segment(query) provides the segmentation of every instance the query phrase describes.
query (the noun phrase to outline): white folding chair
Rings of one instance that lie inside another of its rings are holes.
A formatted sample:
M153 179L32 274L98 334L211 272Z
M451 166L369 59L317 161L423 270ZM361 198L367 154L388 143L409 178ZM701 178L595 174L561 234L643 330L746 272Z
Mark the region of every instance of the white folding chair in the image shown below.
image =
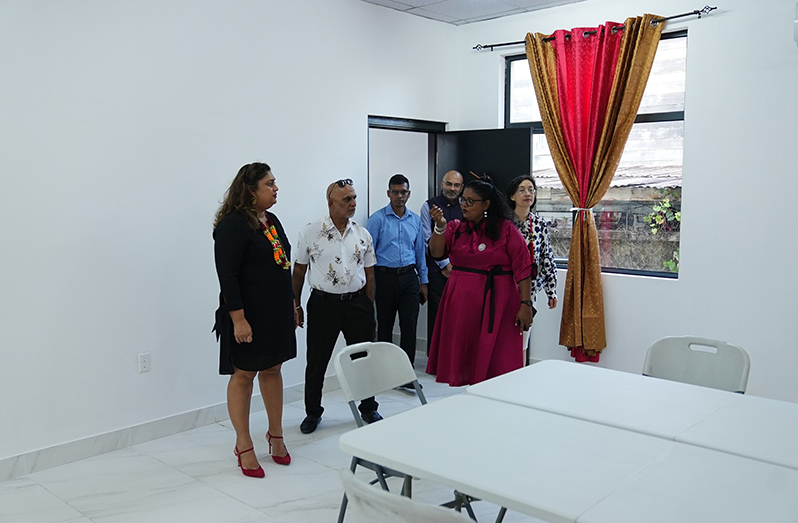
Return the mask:
M364 342L345 347L334 359L334 364L340 385L358 426L364 425L356 405L359 401L408 383L412 384L422 405L427 402L416 376L415 372L406 354L400 347L388 342Z
M345 492L353 507L351 513L358 523L461 523L472 522L470 518L458 512L439 507L418 502L406 497L398 496L374 487L357 479L351 471L344 469L340 471L340 476Z
M722 341L691 336L681 337L666 337L657 341L649 347L644 364L643 375L660 378L739 393L745 393L750 367L749 355L741 348Z
M333 361L342 391L349 405L356 423L361 428L364 424L356 405L360 401L408 383L412 384L422 405L427 402L408 357L400 347L388 342L365 342L348 346L339 352ZM359 465L375 472L377 477L371 484L378 482L384 490L389 491L385 477L403 477L402 495L410 497L412 493L412 477L357 457L353 457L350 468L353 473ZM347 507L347 495L344 493L337 523L342 523Z

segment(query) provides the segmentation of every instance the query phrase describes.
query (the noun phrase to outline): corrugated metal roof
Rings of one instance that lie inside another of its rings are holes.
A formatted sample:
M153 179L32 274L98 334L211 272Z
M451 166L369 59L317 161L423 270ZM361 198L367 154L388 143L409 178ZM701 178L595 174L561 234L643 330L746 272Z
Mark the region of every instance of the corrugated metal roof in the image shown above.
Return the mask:
M624 165L619 167L609 187L620 187L663 188L682 187L682 165L659 166L643 165ZM555 169L542 169L534 172L536 183L540 188L563 188Z

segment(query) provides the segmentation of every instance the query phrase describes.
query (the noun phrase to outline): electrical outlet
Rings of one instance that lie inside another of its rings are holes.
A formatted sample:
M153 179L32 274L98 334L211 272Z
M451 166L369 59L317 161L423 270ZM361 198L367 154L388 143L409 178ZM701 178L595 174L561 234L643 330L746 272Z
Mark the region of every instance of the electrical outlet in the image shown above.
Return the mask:
M138 356L138 372L141 373L150 371L150 352L140 353Z

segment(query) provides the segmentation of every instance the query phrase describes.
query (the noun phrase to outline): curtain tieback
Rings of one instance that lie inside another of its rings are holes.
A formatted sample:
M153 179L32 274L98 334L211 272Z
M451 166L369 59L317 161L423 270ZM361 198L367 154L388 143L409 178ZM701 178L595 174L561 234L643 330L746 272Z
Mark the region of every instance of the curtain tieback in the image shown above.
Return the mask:
M592 214L593 208L586 208L574 207L570 209L572 214L572 221L575 222L577 217L577 213L581 211L582 212L591 212ZM585 217L583 217L584 220L588 219Z

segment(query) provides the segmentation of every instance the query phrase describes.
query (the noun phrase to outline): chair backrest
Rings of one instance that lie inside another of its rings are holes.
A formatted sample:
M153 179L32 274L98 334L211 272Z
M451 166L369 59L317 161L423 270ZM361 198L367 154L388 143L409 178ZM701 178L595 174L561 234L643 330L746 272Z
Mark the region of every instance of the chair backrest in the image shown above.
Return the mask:
M388 342L365 342L348 346L341 350L333 361L341 387L347 401L359 401L402 385L416 381L415 372L406 354L400 347Z
M655 377L734 392L745 393L750 367L749 355L741 348L722 341L690 336L662 338L649 347L644 364L643 375Z
M348 516L354 516L357 523L465 523L474 521L464 515L454 510L417 502L410 498L391 493L383 490L377 486L372 486L356 478L350 470L342 469L339 474L352 509Z

